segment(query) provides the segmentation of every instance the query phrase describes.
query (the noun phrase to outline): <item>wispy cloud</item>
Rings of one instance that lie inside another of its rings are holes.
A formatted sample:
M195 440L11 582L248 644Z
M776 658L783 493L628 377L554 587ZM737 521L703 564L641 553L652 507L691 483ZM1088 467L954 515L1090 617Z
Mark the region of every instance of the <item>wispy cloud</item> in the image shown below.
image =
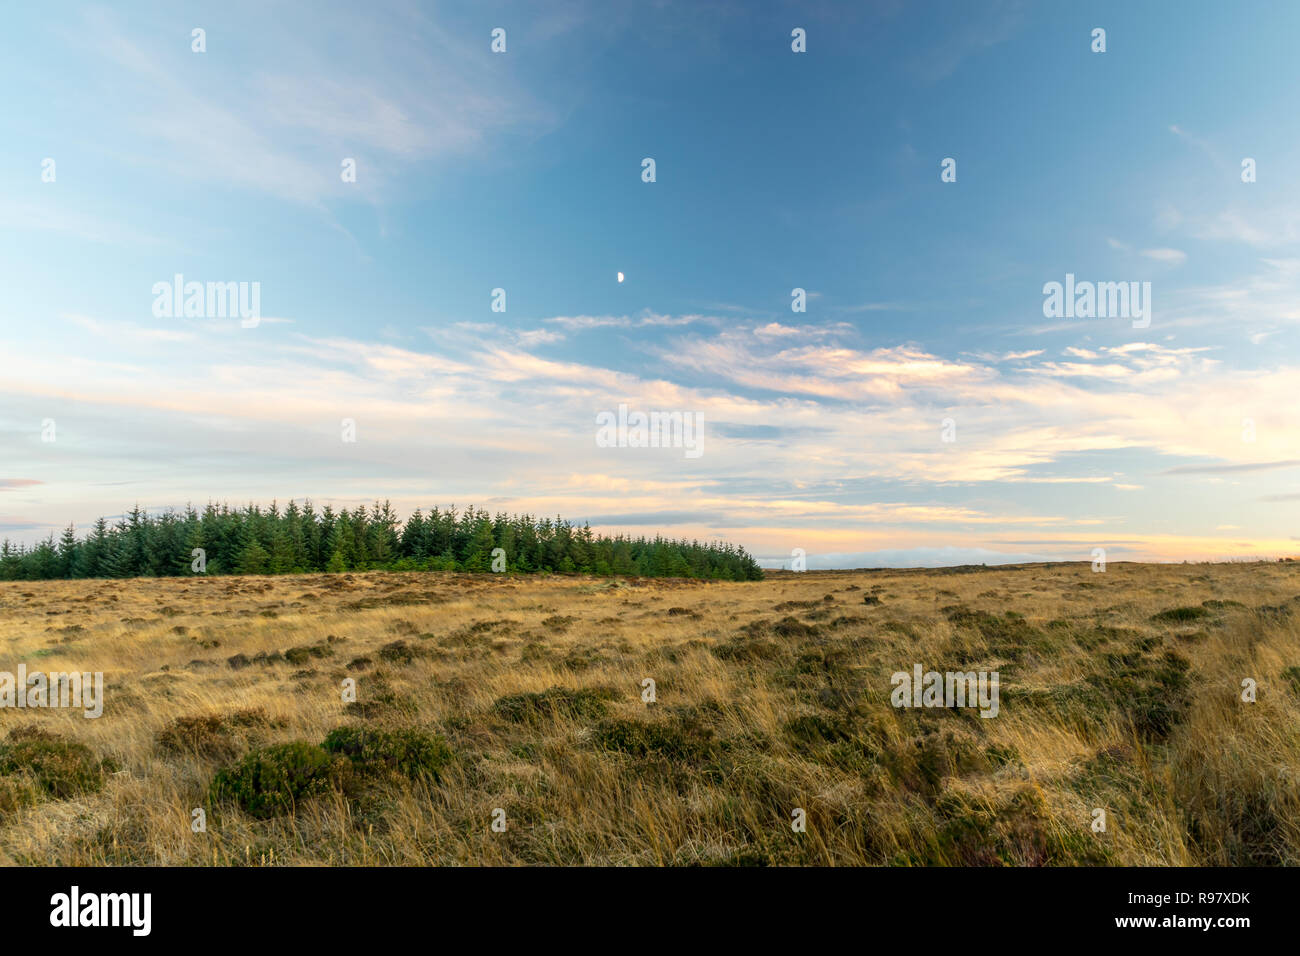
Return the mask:
M1195 474L1225 474L1244 473L1273 470L1300 466L1300 459L1234 464L1204 465L1188 465L1178 466L1165 470L1162 474L1174 475Z
M42 484L42 481L31 479L0 479L0 490L10 490L18 488L24 488Z
M213 29L208 53L200 60L183 44L125 27L123 15L98 7L86 13L87 54L107 58L121 83L132 77L130 125L142 144L136 160L166 168L174 175L266 193L278 198L313 205L341 196L339 171L342 158L353 157L363 166L356 183L360 195L374 197L401 175L406 164L472 153L503 130L542 130L554 121L553 113L520 84L468 49L462 38L412 8L392 10L392 19L368 16L362 8L299 7L300 16L287 16L288 8L256 15L243 34L269 53L260 69L244 70L241 61L217 53L229 39ZM323 42L328 36L348 36L345 47Z

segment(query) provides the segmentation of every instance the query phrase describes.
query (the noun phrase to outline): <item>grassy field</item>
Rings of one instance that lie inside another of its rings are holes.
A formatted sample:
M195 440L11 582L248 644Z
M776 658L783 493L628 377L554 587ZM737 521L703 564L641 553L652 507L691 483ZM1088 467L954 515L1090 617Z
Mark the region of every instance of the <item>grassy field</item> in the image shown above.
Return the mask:
M1073 865L1300 864L1300 564L1151 565L1114 564L1097 574L1086 564L921 571L773 573L761 583L391 573L0 584L0 670L103 671L104 716L86 720L79 709L0 710L0 862L8 864L538 864ZM990 719L971 709L894 709L890 676L919 664L926 670L999 671L1000 712ZM1245 678L1257 682L1255 703L1241 700ZM642 701L644 679L655 681L656 703ZM344 702L344 679L356 680L356 702ZM205 810L206 831L192 828L194 808ZM795 808L805 811L805 832L791 828Z

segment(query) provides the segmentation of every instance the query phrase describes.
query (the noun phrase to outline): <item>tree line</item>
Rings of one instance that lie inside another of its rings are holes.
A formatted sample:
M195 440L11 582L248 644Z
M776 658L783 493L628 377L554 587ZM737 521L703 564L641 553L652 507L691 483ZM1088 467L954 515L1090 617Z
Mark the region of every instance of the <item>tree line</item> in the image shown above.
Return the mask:
M0 580L159 577L205 574L271 574L381 570L401 571L538 572L741 580L760 580L764 573L744 548L723 543L594 534L586 523L580 528L565 520L490 513L482 509L417 511L403 524L387 501L336 511L329 505L317 511L309 500L302 504L232 507L210 503L200 512L191 506L151 515L137 506L112 525L102 516L83 537L71 523L57 540L53 535L31 548L5 540L0 547Z

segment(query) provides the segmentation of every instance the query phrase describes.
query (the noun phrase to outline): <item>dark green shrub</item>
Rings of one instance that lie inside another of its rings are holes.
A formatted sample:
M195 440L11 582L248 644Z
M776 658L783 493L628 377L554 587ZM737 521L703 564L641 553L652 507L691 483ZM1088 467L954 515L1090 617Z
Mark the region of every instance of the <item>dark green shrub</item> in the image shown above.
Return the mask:
M1001 685L1000 690L1001 706L1007 710L1033 709L1071 729L1081 733L1092 733L1104 726L1113 714L1118 703L1109 698L1101 686L1088 682L1051 685L1045 688L1027 689L1013 685Z
M710 731L701 727L692 727L690 733L676 722L661 722L651 723L619 718L610 718L599 723L595 729L595 742L602 749L624 753L636 757L658 756L682 759L693 759L708 753Z
M334 789L341 781L340 768L333 757L320 747L301 741L296 741L249 752L239 763L218 772L211 785L211 795L214 802L231 801L252 816L264 819L292 811L301 801Z
M284 659L295 666L299 666L306 663L313 658L323 658L333 654L333 649L328 643L322 642L314 645L306 645L292 648L284 652Z
M986 747L984 751L985 756L994 767L1014 767L1023 765L1019 752L1014 746L1006 746L994 744Z
M770 660L780 657L782 652L780 647L774 642L760 637L761 629L750 625L742 633L721 644L716 645L711 648L712 653L721 660L740 662L750 662Z
M408 644L405 640L399 639L381 647L378 652L378 657L386 662L404 664L411 664L415 658L421 654L421 650Z
M814 714L800 716L786 722L783 730L796 744L809 745L827 744L849 739L852 733L851 727L842 719Z
M535 726L557 719L564 719L580 721L596 721L606 716L608 709L607 701L619 696L612 688L572 689L553 687L541 693L521 693L504 696L493 704L493 712L512 722Z
M1185 715L1191 704L1189 673L1190 663L1175 652L1166 652L1158 658L1139 650L1127 653L1111 653L1105 655L1106 670L1087 676L1088 683L1104 693L1111 703L1128 714L1141 739L1158 742L1165 740Z
M788 639L810 639L816 637L820 632L817 626L806 624L792 617L787 616L773 625L772 629L778 636Z
M342 727L330 732L321 746L326 752L346 757L363 773L384 769L412 778L426 777L435 780L452 759L452 753L441 736L428 734L412 729L389 731L350 727Z
M948 777L960 777L975 772L987 772L991 767L990 761L980 749L973 734L960 728L944 727L927 727L920 733L905 741L887 740L882 751L882 761L888 768L892 776L902 787L915 793L931 795L941 790L943 780Z
M398 693L389 683L385 674L377 670L368 681L358 682L359 700L347 703L344 708L346 714L367 719L374 719L390 717L409 718L416 713L416 707L409 694Z
M1057 653L1057 642L1026 622L1022 615L1011 611L1001 617L981 610L973 610L961 604L943 607L942 612L955 629L972 631L979 634L985 641L989 652L997 657L1012 661L1022 661L1027 653L1045 655Z
M581 671L586 670L603 660L601 653L594 647L584 647L575 649L566 655L562 663L565 668L572 671Z
M1196 607L1189 606L1167 609L1152 616L1151 621L1159 623L1184 623L1198 620L1209 616L1211 612L1204 607Z

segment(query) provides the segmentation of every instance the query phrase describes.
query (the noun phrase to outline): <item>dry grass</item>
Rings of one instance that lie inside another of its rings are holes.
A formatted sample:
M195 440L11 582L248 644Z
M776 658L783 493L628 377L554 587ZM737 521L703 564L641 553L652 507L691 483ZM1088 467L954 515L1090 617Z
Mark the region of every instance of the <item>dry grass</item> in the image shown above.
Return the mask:
M0 670L104 671L105 715L86 720L78 710L0 710L0 861L11 864L1066 864L1300 864L1300 675L1299 566L1291 564L1144 566L1112 563L1103 575L1083 564L946 572L806 572L749 584L404 574L0 584ZM889 675L918 663L928 670L1000 670L1001 711L993 720L969 710L894 710ZM234 785L214 796L213 779L251 754L274 765L287 742L303 741L314 784L260 815ZM320 746L337 728L367 728L363 750ZM360 706L344 707L343 678L356 678ZM207 809L207 832L191 832L193 807ZM1239 699L1245 677L1259 682L1258 702ZM640 700L645 677L657 682L657 705ZM807 832L791 831L793 808L807 810ZM1107 811L1106 833L1092 832L1094 808ZM490 829L494 808L505 810L506 832Z

